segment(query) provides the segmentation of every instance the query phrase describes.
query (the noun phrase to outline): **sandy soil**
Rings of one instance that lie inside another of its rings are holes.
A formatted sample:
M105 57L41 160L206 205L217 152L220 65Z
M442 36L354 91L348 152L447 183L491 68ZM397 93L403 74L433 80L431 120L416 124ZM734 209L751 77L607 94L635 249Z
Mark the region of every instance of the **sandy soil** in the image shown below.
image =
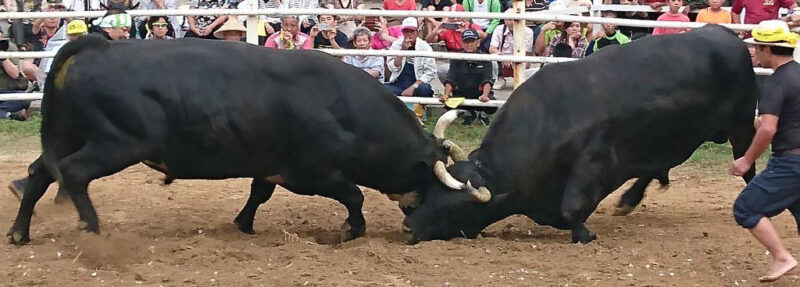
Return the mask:
M167 188L160 185L161 175L139 164L116 175L93 182L89 189L101 220L101 236L77 232L77 215L72 206L56 206L52 202L56 186L52 186L38 206L32 227L32 244L20 247L12 246L3 240L0 247L5 260L0 265L0 286L436 286L743 286L760 285L755 279L767 268L765 251L742 229L736 226L731 216L731 204L744 184L738 179L720 173L710 176L708 171L725 167L680 167L672 171L673 185L665 192L652 186L643 206L627 217L615 217L610 214L619 192L608 198L588 222L588 227L598 234L599 240L587 245L569 244L570 233L537 225L523 217L512 217L490 226L479 239L424 242L413 246L404 244L399 228L403 216L394 203L372 190L366 190L365 216L368 222L367 237L342 244L338 243L339 228L346 215L344 207L326 198L299 196L280 189L258 212L255 225L256 235L246 235L237 231L231 221L248 197L249 180L201 181L177 181ZM18 203L4 187L13 179L22 176L34 154L0 158L0 214L9 228L18 209ZM796 252L800 244L792 218L786 212L776 220L789 248ZM772 286L798 286L800 277L792 273Z

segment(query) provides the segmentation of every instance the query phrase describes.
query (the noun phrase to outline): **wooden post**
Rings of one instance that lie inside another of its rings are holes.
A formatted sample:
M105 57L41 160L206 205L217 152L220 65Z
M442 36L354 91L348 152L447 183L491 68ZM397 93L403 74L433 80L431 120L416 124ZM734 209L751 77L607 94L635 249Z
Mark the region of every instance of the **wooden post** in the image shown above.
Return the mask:
M257 15L247 15L246 26L247 30L246 35L246 43L258 45L258 29L261 27L258 27L259 23ZM258 9L258 4L257 0L246 0L247 5L248 9Z
M527 49L526 45L525 20L514 20L513 27L513 56L525 56ZM524 72L526 64L524 63L514 63L514 90L525 81ZM513 8L515 13L520 14L525 13L525 0L513 0ZM502 33L502 31L495 30L495 33L500 32Z

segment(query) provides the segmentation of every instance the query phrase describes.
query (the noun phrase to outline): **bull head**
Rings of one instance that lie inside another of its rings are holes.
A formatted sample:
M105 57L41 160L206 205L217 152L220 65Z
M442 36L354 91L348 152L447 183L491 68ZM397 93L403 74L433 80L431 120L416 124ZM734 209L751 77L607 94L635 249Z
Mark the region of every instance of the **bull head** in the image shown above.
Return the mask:
M441 161L437 161L434 166L434 173L441 183L451 189L469 192L474 200L480 202L488 202L491 198L491 192L485 187L481 187L477 188L473 187L469 181L465 184L456 179L447 171L445 163ZM457 110L450 110L442 115L437 121L433 133L436 138L443 139L442 147L447 150L453 161L464 161L468 160L464 151L453 142L444 138L444 133L449 126L458 116L461 111Z

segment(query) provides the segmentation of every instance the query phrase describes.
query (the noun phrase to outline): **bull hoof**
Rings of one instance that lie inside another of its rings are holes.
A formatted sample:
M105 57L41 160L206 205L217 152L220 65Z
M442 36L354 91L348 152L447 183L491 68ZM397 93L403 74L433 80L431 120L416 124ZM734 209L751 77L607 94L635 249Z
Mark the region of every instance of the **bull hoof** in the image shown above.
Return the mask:
M59 193L59 194L56 195L53 200L53 203L59 205L65 205L71 201L71 197L70 199L69 195L63 195Z
M625 205L621 205L616 208L613 214L615 216L625 216L631 213L635 208L634 206Z
M241 220L240 217L236 217L233 222L241 232L251 235L256 234L256 233L253 229L253 224L251 220L249 223L244 220Z
M366 226L364 225L363 225L359 228L355 229L352 227L346 222L342 225L341 236L341 242L344 242L352 240L365 235L366 230Z
M30 239L28 235L23 234L23 232L19 231L17 231L12 228L7 234L7 235L9 239L9 243L19 246L24 245L30 242Z
M406 243L412 245L417 243L420 241L413 234L412 230L408 227L406 225L402 225L401 229L404 235L404 236Z
M597 238L596 234L592 233L587 234L589 235L581 236L577 236L573 233L572 243L574 244L576 243L587 244L597 239Z
M669 184L663 184L665 185L660 185L658 189L662 191L666 191L669 190L670 186Z

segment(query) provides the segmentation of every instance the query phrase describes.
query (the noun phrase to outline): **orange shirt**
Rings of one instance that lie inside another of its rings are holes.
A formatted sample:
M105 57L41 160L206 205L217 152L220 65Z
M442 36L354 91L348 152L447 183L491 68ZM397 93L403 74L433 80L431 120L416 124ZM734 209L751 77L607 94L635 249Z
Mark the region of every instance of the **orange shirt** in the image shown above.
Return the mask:
M732 16L730 12L720 9L719 13L711 11L711 8L707 8L700 11L696 19L696 22L710 23L719 24L728 24L732 23Z

